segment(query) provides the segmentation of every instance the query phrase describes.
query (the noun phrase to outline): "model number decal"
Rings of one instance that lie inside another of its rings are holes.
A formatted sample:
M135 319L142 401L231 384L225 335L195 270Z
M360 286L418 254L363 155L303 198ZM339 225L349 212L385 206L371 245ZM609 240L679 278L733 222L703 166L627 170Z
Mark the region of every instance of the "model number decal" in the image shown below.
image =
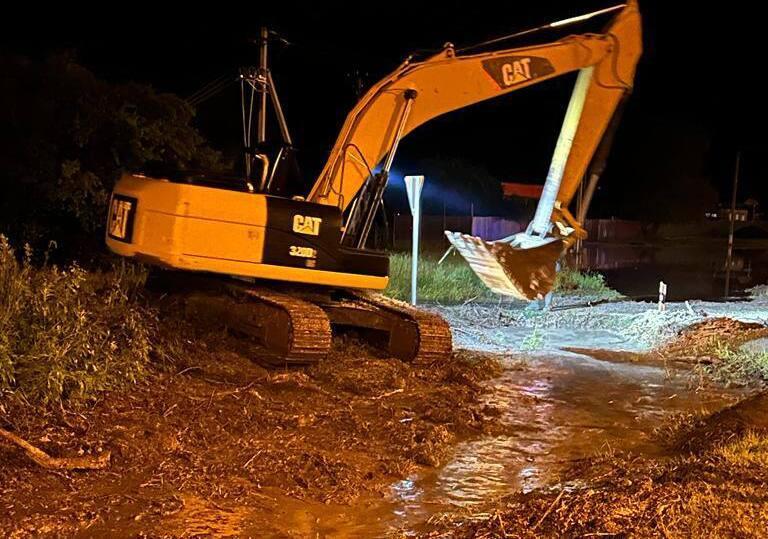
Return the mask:
M317 257L317 250L311 247L294 246L292 245L289 249L289 255L295 257L313 259Z
M292 228L294 232L307 235L318 236L320 231L320 227L322 220L320 217L306 216L298 214L293 216L293 226Z

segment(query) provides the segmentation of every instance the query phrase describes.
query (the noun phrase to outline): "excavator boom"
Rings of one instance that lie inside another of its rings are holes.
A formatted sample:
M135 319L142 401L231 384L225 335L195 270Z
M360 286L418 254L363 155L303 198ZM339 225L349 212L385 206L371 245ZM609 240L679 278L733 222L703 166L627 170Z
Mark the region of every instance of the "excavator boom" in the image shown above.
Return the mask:
M372 171L398 143L398 127L410 95L414 97L399 137L403 137L421 125L440 115L591 66L595 68L588 90L581 121L566 168L558 200L567 207L622 96L631 89L636 65L641 52L641 22L636 2L630 1L603 33L574 35L553 43L461 56L450 44L441 52L421 62L407 60L388 76L374 85L349 113L327 161L309 194L308 200L347 209Z

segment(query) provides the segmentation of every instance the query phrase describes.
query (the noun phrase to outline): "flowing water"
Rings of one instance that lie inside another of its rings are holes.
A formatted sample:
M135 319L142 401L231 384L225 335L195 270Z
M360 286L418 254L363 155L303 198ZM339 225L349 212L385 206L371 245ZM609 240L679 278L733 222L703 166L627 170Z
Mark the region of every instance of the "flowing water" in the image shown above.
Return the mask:
M418 531L427 519L442 512L459 510L482 511L483 504L503 495L561 484L558 476L573 460L618 450L647 455L662 455L665 449L653 438L654 430L675 414L718 410L744 396L740 390L701 389L690 373L668 371L658 367L632 363L599 361L586 356L555 350L528 356L523 366L519 360L508 360L503 375L489 383L487 402L504 410L498 421L509 427L507 435L482 437L459 443L444 466L422 472L393 484L387 498L366 501L347 507L300 506L292 515L312 537L360 537L383 536L400 530L406 533Z
M663 456L666 450L653 433L677 414L714 412L746 396L744 390L700 386L694 373L622 361L622 352L648 349L615 331L548 329L538 331L546 350L527 355L526 360L507 359L504 374L488 383L487 402L504 410L498 419L506 428L506 435L481 437L460 442L442 467L423 471L393 484L385 499L366 500L349 507L298 507L291 513L307 535L323 537L369 537L416 533L430 517L453 511L481 512L495 498L521 491L551 487L564 488L559 476L577 459L620 450L646 456ZM660 279L670 283L670 299L719 298L723 296L724 250L701 244L683 245L678 243L662 247L592 245L587 265L605 274L609 284L630 296L654 296ZM731 264L731 294L768 280L768 263L762 243L759 249L738 249ZM456 332L457 340L464 346L502 354L514 349L519 354L522 342L531 335L531 328L506 327L486 331L480 341L474 331ZM615 361L603 361L564 351L565 347L617 349Z

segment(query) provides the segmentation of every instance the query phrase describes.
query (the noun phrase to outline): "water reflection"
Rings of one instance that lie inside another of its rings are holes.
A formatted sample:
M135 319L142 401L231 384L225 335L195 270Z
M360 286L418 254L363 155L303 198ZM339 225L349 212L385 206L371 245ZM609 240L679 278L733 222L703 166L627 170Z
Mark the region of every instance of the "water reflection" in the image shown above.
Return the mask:
M603 273L609 285L629 296L652 296L657 293L659 280L663 280L670 285L670 300L698 299L715 299L723 296L726 273L726 253L725 244L721 242L692 242L686 243L670 241L665 243L652 245L642 244L585 243L580 254L570 253L571 263ZM736 249L730 265L731 292L738 294L752 286L768 283L768 240L754 240L751 244L744 241Z
M498 420L510 429L506 435L481 438L460 444L446 465L421 477L399 482L393 488L394 514L399 522L396 527L426 519L431 514L451 508L472 508L509 493L547 487L560 481L560 475L574 460L616 450L647 454L660 454L665 450L653 439L652 432L671 414L719 409L744 395L739 391L696 388L687 374L671 374L660 368L630 364L609 363L562 352L532 358L530 368L523 371L510 370L493 382L487 397L488 403L505 410Z

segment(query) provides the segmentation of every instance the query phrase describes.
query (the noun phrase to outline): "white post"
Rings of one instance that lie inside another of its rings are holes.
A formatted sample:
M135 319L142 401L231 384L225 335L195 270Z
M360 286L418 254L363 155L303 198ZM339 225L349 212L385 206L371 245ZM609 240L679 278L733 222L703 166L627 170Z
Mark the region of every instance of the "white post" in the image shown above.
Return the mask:
M662 312L666 311L667 284L660 280L659 285L659 291L658 312Z
M412 258L411 281L411 304L417 305L417 281L420 231L420 227L421 207L420 209L421 194L424 182L424 175L414 175L404 177L409 204L412 215L413 232L412 237Z

